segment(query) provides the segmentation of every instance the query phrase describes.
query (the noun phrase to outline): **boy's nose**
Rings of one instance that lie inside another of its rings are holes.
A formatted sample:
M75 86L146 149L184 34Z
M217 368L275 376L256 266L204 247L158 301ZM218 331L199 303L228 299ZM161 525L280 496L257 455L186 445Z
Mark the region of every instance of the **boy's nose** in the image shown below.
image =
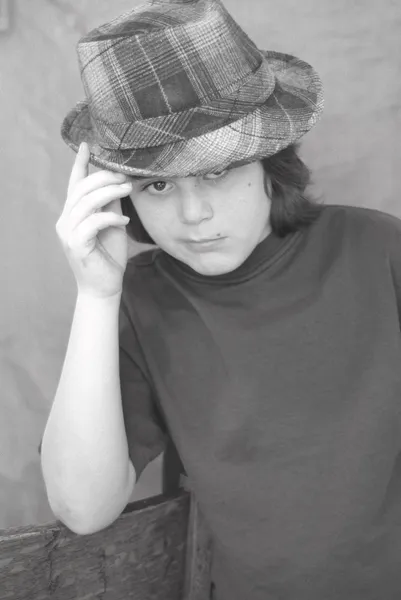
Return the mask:
M210 219L213 215L212 207L208 198L204 194L200 194L198 190L193 190L185 193L182 198L180 205L181 219L184 223L191 224L195 224L200 222L205 219Z

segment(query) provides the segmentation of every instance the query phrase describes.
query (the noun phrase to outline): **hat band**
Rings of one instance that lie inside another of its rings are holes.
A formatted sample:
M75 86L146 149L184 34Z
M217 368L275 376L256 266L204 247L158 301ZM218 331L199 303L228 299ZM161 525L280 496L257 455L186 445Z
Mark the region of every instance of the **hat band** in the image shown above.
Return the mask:
M186 110L158 117L128 122L109 123L97 118L89 108L91 122L95 132L98 144L106 150L123 150L153 147L185 140L195 136L201 135L240 119L264 104L274 90L276 82L274 74L270 68L267 60L263 58L259 68L253 73L234 91L222 98L211 100L205 105L196 106Z

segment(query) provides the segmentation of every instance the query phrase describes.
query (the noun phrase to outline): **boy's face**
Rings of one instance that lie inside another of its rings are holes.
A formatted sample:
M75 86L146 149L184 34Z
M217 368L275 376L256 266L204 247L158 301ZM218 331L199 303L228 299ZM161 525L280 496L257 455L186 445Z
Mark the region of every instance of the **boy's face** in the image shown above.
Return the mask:
M269 223L270 201L264 189L264 172L261 162L257 161L247 165L213 174L196 177L176 178L131 178L133 185L131 198L142 224L155 243L163 250L184 263L200 274L212 276L230 272L239 267L253 251L257 244L265 238L271 231ZM208 243L200 241L211 238L216 240Z

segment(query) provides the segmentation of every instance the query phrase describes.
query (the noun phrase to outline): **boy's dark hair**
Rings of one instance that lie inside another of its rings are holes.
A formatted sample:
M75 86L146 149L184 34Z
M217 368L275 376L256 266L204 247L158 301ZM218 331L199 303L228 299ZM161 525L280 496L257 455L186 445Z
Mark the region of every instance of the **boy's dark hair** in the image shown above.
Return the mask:
M273 232L280 237L284 236L310 224L317 218L323 208L319 203L320 198L315 198L305 192L306 188L311 182L311 171L300 158L298 154L300 142L296 142L274 155L261 160L262 165L270 180L271 194L270 226ZM128 236L140 243L156 245L144 228L129 196L121 198L122 213L131 219L126 228ZM268 188L265 181L265 192L270 196Z

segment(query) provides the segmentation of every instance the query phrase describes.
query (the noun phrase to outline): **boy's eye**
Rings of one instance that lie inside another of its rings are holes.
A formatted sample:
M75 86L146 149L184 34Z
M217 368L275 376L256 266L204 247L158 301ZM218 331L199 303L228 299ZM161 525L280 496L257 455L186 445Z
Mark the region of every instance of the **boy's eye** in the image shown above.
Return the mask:
M157 181L159 182L155 182L152 184L150 185L153 185L155 190L158 191L164 191L166 184L166 182L162 181Z
M167 181L162 180L158 180L160 181L155 181L148 184L143 188L143 190L147 190L149 193L156 194L165 192L168 185L169 185Z

